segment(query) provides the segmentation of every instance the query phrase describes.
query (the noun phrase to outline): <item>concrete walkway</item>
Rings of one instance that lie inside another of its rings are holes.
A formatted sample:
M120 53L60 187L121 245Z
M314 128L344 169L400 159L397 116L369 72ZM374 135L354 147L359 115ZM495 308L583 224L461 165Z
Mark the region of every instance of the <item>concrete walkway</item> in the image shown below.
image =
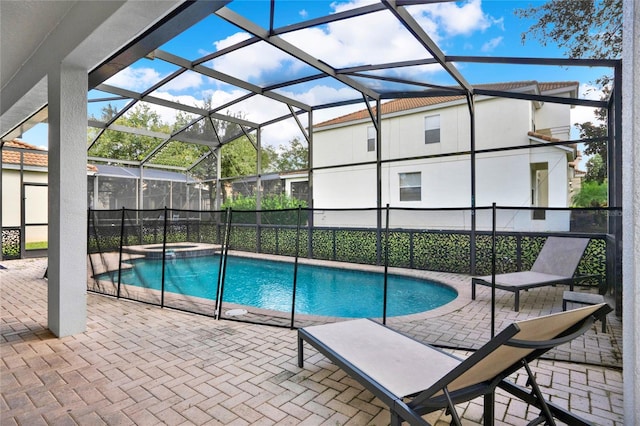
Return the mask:
M309 347L305 349L305 369L296 366L296 331L288 329L220 320L93 294L88 295L88 324L86 333L58 339L46 329L46 259L27 259L1 262L7 269L0 270L1 321L0 406L0 425L131 425L163 424L178 425L387 425L390 419L383 405L342 371ZM596 324L581 343L581 348L568 348L533 366L545 394L554 402L597 424L622 426L622 372L618 364L620 352L616 337L620 332L620 322L610 314L607 334L599 333L600 325ZM461 305L447 315L433 319L431 328L418 319L394 324L399 328L427 341L456 346L472 337L479 343L487 333L464 327L486 317L487 302L480 297L476 302L460 300ZM521 425L538 415L520 401L509 398L499 390L496 407L497 425ZM458 406L465 424L479 424L482 414L481 400ZM512 301L505 301L498 323L540 313L534 308L518 314L508 309ZM528 303L546 310L559 308L543 293L530 292ZM434 424L447 424L449 417L438 411L427 418ZM575 351L583 362L567 362ZM525 377L513 377L523 386ZM451 318L458 318L461 323L451 324ZM593 360L608 367L591 364Z

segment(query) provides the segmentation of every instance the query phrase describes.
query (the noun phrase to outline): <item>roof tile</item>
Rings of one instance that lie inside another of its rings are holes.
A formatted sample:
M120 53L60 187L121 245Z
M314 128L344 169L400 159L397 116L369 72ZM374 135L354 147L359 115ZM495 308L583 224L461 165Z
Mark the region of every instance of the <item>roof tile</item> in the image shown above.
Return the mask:
M382 104L382 115L403 111L464 99L464 96L440 96L438 97L404 98L392 100ZM538 82L534 80L509 82L474 85L474 87L479 89L505 91L515 90L530 86L537 86L539 92L544 92L561 88L566 88L579 85L579 82L572 81L558 82ZM344 123L369 118L368 110L364 109L313 125L315 128ZM375 114L377 108L373 107L371 111Z

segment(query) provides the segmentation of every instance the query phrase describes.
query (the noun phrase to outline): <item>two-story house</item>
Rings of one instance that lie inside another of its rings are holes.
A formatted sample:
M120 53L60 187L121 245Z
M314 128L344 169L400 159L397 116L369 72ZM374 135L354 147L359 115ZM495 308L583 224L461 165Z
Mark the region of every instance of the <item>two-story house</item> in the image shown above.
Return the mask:
M377 150L381 149L380 156L382 189L381 200L383 206L430 208L471 207L471 123L468 103L463 96L395 99L381 105L381 142L376 141L376 130L366 109L314 125L313 156L314 167L313 184L314 208L338 208L375 207L377 203ZM571 106L518 99L475 96L476 206L489 206L494 202L501 206L530 207L568 207L570 203L570 183L574 175L575 146L555 145L548 143L569 140ZM550 82L525 81L481 86L486 89L560 96L576 96L579 82ZM516 215L503 223L502 228L541 230L568 228L568 215L546 215L544 211ZM468 225L463 218L454 223L450 217L441 226L465 229ZM517 150L499 150L510 147L525 147Z

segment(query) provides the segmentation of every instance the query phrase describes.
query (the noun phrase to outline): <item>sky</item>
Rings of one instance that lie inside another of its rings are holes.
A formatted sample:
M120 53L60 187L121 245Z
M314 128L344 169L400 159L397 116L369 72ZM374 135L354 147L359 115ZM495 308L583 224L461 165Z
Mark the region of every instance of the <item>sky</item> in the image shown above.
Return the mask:
M520 37L533 23L515 16L514 9L542 4L538 1L488 0L466 0L457 2L410 6L408 10L446 55L540 57L564 57L563 52L554 45L543 46L536 40L532 39L523 44ZM290 44L302 48L335 68L427 58L426 50L386 12L366 15L353 20L338 22L285 34L281 37ZM259 43L202 64L218 71L241 78L260 86L281 82L289 78L305 77L318 72L302 62L265 43ZM610 71L606 69L470 64L455 64L471 84L527 80L550 81L580 81L580 97L598 99L601 95L592 85L594 79ZM193 61L250 37L245 31L215 16L210 16L159 48ZM203 99L210 98L214 105L222 105L247 93L243 89L189 71L153 92L153 96L203 108ZM275 8L274 24L275 28L342 11L367 4L370 0L299 1L277 0ZM138 92L142 92L178 68L163 61L143 58L111 78L105 83ZM359 97L356 91L332 79L320 80L279 89L278 93L313 105ZM262 122L289 113L287 108L264 97L257 97L222 111L243 115L248 120ZM228 7L264 28L268 28L270 2L265 0L234 0ZM402 68L384 75L400 77L437 84L452 84L453 80L448 74L432 66ZM263 141L274 146L285 144L301 134L296 122L292 119L263 128ZM39 125L23 135L23 141L39 146L47 147L46 125ZM363 103L355 106L314 112L315 123L356 110L365 108ZM594 120L592 108L576 107L572 109L572 123ZM175 120L175 111L151 105L167 123ZM89 114L98 117L106 102L89 103ZM401 90L403 86L380 82L379 90ZM89 93L90 99L112 96L95 90ZM110 101L115 107L122 108L126 103Z

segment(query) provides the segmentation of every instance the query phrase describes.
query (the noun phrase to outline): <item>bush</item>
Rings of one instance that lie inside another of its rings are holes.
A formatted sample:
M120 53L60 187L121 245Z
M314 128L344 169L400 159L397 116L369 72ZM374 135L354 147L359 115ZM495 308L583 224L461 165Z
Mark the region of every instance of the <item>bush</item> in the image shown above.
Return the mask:
M608 203L608 194L607 181L605 180L602 184L595 181L584 181L580 190L573 198L572 202L574 207L606 207Z
M268 195L262 198L260 218L262 224L297 225L297 211L298 207L307 208L307 203L303 200L299 200L283 194L277 195ZM222 206L223 209L231 208L233 211L233 223L252 224L256 223L256 196L247 197L240 195L235 200L227 200ZM301 219L301 225L306 224L306 214ZM281 213L276 210L283 210Z

